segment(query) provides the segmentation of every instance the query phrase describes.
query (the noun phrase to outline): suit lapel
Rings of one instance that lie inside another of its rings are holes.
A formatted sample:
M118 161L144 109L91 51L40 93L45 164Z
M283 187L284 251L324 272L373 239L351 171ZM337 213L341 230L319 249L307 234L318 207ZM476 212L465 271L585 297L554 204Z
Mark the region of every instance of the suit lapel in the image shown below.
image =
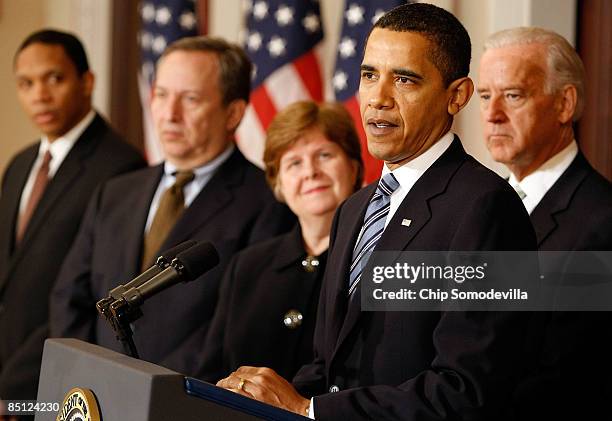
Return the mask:
M105 128L100 116L96 116L92 122L86 129L74 145L62 163L57 172L49 182L38 204L26 229L20 250L26 249L29 242L34 240L37 232L47 219L47 215L56 206L61 206L61 199L70 188L76 178L82 173L84 164L86 160L92 153L100 141L99 132Z
M369 202L376 189L377 183L373 183L357 193L355 199L346 203L341 209L343 221L342 228L338 233L334 243L334 256L340 256L340 264L335 268L332 277L326 277L325 282L331 281L335 283L331 288L333 301L327 304L328 314L326 318L330 323L330 338L334 344L339 343L338 339L345 330L344 327L348 318L348 291L349 269L355 244L363 223L363 219ZM358 287L353 296L358 292Z
M131 217L126 217L129 222L124 225L122 229L124 233L123 237L125 241L125 266L129 271L130 275L139 273L141 268L141 258L145 227L153 198L163 174L164 168L164 164L160 164L155 167L149 168L147 175L143 183L142 188L130 191L130 196L137 195L132 205L131 210L137 210L137 213L131 215Z
M3 222L0 231L0 249L3 255L0 258L1 265L0 272L0 290L1 292L7 274L14 250L15 233L21 197L22 192L30 172L32 166L37 156L39 147L39 143L31 147L22 158L20 163L15 169L14 181L5 185L0 200L7 202L7 205L2 207L5 211L0 213L0 218Z
M185 211L169 234L161 248L164 249L175 245L190 238L191 234L197 231L215 215L219 212L226 208L233 199L233 187L240 184L244 177L245 166L247 165L247 161L236 148L227 161L221 165L219 169L205 186L192 203Z
M431 213L429 201L444 192L453 176L468 156L456 136L451 145L442 155L421 177L406 196L389 223L376 247L377 251L395 251L398 255L402 251L408 249L410 244L431 218ZM332 358L337 354L340 348L361 318L367 315L361 309L361 285L359 285L348 301L346 316L340 330ZM365 204L357 226L353 225L357 233L361 228L362 218L373 190ZM347 260L343 258L344 268L350 266L351 254ZM408 227L402 225L403 219L412 219ZM348 276L345 270L343 281L347 282ZM352 252L353 241L350 247ZM367 262L369 266L373 262Z
M578 152L577 156L567 169L549 190L531 213L530 218L536 234L538 243L538 247L551 235L558 226L556 216L564 211L569 207L571 200L579 186L588 175L589 165L581 152Z

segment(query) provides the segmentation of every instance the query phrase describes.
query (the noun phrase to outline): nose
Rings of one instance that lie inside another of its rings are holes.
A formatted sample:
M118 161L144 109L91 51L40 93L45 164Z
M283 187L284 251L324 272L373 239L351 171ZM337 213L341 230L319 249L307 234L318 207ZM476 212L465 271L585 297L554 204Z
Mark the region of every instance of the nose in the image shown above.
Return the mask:
M368 99L368 105L373 108L378 109L383 109L392 107L394 102L393 97L391 93L391 89L382 77L377 83L372 86L370 91L370 95Z
M165 100L163 106L163 116L167 121L176 122L180 120L181 112L181 102L179 97L173 95L169 95Z
M492 123L499 123L504 122L507 118L505 111L503 102L501 96L496 96L492 95L487 103L483 106L483 110L484 116L487 122Z
M316 160L308 158L304 160L303 170L303 174L305 178L316 178L319 174L319 168Z
M33 85L32 94L33 92L33 98L35 102L49 102L51 98L51 92L49 88L44 82L38 82Z

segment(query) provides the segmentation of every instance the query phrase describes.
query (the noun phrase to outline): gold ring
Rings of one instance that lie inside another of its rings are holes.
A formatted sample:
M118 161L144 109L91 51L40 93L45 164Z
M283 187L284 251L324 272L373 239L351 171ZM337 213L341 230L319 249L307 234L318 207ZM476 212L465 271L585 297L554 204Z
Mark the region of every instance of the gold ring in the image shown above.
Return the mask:
M246 381L245 379L240 377L239 379L240 379L238 386L238 390L244 391L244 385Z

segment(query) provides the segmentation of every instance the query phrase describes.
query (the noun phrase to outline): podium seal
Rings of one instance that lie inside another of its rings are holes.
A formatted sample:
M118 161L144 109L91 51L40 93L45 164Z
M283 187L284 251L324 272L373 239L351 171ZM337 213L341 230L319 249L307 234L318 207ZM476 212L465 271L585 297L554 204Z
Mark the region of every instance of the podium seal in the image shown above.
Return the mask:
M95 396L91 390L82 388L73 388L66 394L59 412L56 418L56 421L100 421L99 407Z

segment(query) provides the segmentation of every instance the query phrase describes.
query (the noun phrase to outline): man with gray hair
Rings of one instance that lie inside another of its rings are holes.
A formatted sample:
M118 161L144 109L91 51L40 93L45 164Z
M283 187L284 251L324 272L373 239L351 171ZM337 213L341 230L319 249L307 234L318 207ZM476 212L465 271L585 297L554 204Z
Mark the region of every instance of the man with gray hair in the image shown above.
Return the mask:
M562 37L554 32L539 28L514 28L495 33L488 38L480 64L478 89L485 142L493 158L507 166L511 173L509 181L521 198L529 214L537 236L539 250L612 250L612 185L594 170L580 151L571 125L580 118L584 108L585 86L583 64L573 47ZM516 397L520 419L599 419L611 394L605 390L610 377L605 367L596 367L597 362L607 360L612 342L609 332L612 321L608 313L557 312L551 315L540 360L531 379L520 387Z
M75 337L117 350L121 349L114 333L96 313L95 302L106 296L109 290L128 281L153 264L160 252L187 240L211 242L220 254L220 264L194 282L171 289L148 300L143 307L144 317L134 323L134 341L142 359L156 363L188 375L193 375L198 362L194 356L198 355L215 308L219 283L225 266L234 253L256 240L271 237L283 231L285 214L266 184L263 172L247 161L234 144L233 135L244 114L250 91L251 62L241 48L218 38L195 37L181 39L170 45L158 61L151 103L152 116L165 156L165 163L110 180L102 186L93 197L74 245L64 263L51 299L51 335L56 336Z

